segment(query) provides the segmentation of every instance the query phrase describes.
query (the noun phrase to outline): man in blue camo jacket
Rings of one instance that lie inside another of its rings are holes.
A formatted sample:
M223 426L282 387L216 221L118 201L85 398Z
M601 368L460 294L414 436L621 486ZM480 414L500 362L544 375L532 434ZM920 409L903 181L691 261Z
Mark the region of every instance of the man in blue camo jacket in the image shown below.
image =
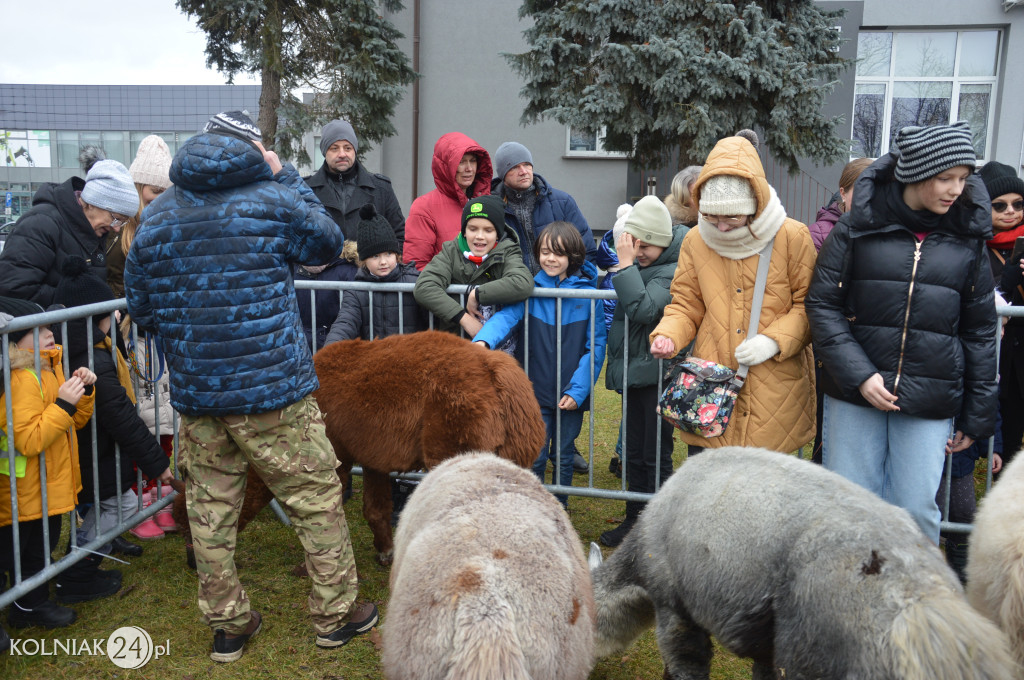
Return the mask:
M182 414L180 469L183 477L199 578L199 606L204 622L214 630L212 660L224 663L240 659L245 643L260 631L261 623L237 577L234 562L235 537L248 467L252 466L283 505L306 551L306 564L313 584L309 602L318 647L338 647L377 624L377 610L372 603L357 603L358 580L342 505L342 491L335 469L338 463L324 431L322 416L311 393L320 385L304 338L290 270L291 263L323 264L342 250L342 233L294 168L263 147L260 131L245 112L231 111L213 116L200 133L186 142L173 159L170 173L173 186L148 207L125 264L125 285L129 312L140 327L154 331L162 341L170 376L172 406Z

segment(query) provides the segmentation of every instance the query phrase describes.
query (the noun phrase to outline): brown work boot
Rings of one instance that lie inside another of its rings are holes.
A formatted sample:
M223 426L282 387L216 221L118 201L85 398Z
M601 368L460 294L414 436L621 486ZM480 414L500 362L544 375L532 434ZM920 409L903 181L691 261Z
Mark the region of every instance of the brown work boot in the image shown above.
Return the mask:
M209 657L214 661L222 663L234 662L242 656L245 643L261 630L262 618L259 612L252 611L250 621L245 630L239 634L228 634L222 629L215 629L213 649Z
M323 648L333 648L345 645L354 637L370 631L378 622L378 612L376 606L371 602L356 602L349 613L348 622L329 634L318 635L316 639L316 645Z

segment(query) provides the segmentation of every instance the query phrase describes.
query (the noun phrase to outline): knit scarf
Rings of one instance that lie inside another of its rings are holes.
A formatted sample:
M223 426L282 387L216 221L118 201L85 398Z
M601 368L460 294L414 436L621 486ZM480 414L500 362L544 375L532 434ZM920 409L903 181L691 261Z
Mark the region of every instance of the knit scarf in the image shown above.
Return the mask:
M472 253L464 234L459 233L456 240L457 247L466 259L477 266L480 266L489 255L489 253L479 256ZM497 242L492 246L492 250L497 246Z
M769 186L770 194L769 199L761 213L748 226L738 227L727 232L722 232L714 225L705 220L701 213L698 217L698 227L700 235L707 246L723 257L735 260L742 260L758 254L777 233L787 217L785 210L774 189Z
M1016 227L1000 232L996 232L993 239L987 241L987 245L992 248L999 250L1004 250L1012 247L1016 238L1024 236L1024 223Z

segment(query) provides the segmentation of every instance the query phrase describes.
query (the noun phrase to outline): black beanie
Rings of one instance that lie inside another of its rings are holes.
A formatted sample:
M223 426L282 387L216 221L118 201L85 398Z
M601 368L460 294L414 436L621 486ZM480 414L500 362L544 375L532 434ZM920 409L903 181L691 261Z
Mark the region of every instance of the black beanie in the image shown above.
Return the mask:
M495 195L487 195L470 199L463 209L461 223L461 233L464 237L467 221L472 218L483 218L489 220L495 227L499 241L503 238L506 228L504 203L502 199Z
M400 253L401 249L393 229L386 219L377 214L374 204L370 203L360 207L359 214L361 219L357 228L357 253L360 260L364 260L384 252L391 252Z
M54 296L54 302L63 305L67 308L108 301L116 299L106 283L90 271L90 266L82 257L72 256L66 259L61 268L62 277L56 288Z
M1011 166L990 160L980 169L979 174L985 185L991 199L1010 193L1015 193L1024 197L1024 181L1017 174Z
M42 307L35 303L20 299L0 296L0 314L6 314L13 318L42 313L44 311ZM10 342L17 343L27 335L31 333L33 329L31 328L24 329L10 333L8 336ZM0 319L0 333L7 322Z

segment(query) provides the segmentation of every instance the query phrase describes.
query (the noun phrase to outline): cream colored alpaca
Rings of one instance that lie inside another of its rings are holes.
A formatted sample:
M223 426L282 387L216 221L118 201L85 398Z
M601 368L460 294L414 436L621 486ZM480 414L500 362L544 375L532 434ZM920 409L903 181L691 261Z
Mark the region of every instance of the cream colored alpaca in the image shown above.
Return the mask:
M997 624L1006 633L1018 662L1024 665L1024 452L1017 454L1002 473L998 481L981 502L975 517L974 529L970 537L967 571L967 597L973 606Z
M470 453L442 462L425 477L403 510L395 538L395 552L391 575L391 597L383 630L382 664L388 680L585 680L593 667L594 604L591 582L581 543L561 506L532 473L489 453Z

